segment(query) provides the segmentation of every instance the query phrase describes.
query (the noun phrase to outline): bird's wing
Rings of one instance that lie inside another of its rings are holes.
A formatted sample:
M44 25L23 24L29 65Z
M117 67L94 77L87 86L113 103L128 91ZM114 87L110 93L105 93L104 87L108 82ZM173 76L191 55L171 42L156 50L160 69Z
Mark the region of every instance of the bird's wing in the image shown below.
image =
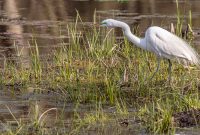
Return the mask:
M188 44L182 39L171 33L166 30L159 27L151 27L151 28L147 30L146 37L148 41L147 41L153 50L151 50L158 54L156 55L170 59L172 58L176 58L184 60L187 60L195 64L200 65L200 62L198 53Z

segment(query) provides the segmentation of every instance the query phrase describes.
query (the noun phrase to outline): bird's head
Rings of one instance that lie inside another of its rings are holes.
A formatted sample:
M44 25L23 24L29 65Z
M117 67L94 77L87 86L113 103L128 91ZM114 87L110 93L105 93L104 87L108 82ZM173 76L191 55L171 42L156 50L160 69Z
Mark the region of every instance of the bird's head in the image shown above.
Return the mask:
M125 23L117 20L111 19L107 19L105 20L104 20L101 22L101 26L105 26L109 28L111 28L118 27L123 29L124 30L129 30L130 29L128 25Z
M105 26L109 28L118 27L117 23L118 25L118 21L113 19L105 19L107 20L103 20L101 23L101 26Z

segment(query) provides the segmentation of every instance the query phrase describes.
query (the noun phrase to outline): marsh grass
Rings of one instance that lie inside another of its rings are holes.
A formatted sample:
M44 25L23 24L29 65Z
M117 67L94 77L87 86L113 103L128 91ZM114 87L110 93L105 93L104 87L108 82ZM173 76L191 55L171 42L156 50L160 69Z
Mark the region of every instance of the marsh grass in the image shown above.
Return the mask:
M62 47L53 53L53 57L50 62L41 62L37 41L33 39L29 44L35 47L31 51L31 59L32 63L30 68L26 69L20 68L11 63L6 63L6 69L2 72L1 85L8 85L17 86L25 88L32 86L36 86L42 89L48 90L51 89L59 92L65 104L73 102L76 106L73 112L73 118L70 128L66 128L62 116L64 112L60 113L60 124L64 130L52 132L59 134L65 133L76 134L87 131L99 124L102 127L108 127L110 123L120 128L119 119L129 119L133 118L139 120L146 131L153 133L164 133L173 134L176 130L173 114L187 110L200 108L199 97L199 87L200 73L198 68L187 69L175 62L173 64L172 85L167 84L167 61L163 60L161 63L159 72L151 81L149 80L156 67L156 57L150 53L135 47L125 39L119 42L115 40L114 30L107 30L103 28L95 27L93 25L87 26L84 23L78 14L74 24L69 24L66 28L70 37L70 46L65 46L64 40ZM30 126L36 130L38 134L47 134L53 133L44 130L45 124L40 125L40 116L38 110L38 103L32 111L35 115L28 127L26 124L18 124L16 131L8 130L8 134L25 133ZM77 110L80 104L91 104L91 110L83 114ZM177 27L177 34L179 35L182 28L182 21L178 16ZM113 113L106 113L108 107L112 109ZM129 111L132 109L136 110L133 112ZM178 10L177 15L180 16Z

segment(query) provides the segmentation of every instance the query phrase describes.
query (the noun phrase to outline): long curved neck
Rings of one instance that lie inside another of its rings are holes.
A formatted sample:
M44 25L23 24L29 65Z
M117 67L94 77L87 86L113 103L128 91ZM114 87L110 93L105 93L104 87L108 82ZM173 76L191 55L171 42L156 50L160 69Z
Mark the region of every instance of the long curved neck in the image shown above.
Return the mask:
M129 26L125 23L121 22L122 23L118 26L121 27L124 33L124 34L128 39L130 41L138 47L142 48L143 49L147 49L146 46L145 42L143 41L144 40L138 37L133 34L132 33Z

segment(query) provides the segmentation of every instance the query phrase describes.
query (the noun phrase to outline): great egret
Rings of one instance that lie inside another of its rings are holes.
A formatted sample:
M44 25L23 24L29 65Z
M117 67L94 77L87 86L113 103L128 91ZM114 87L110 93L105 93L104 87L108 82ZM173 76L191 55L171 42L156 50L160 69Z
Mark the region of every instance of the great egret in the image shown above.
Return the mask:
M124 34L132 43L141 48L147 50L156 54L158 60L157 67L151 78L152 79L158 71L160 66L160 58L164 58L168 59L169 64L168 71L169 74L168 79L170 83L171 77L171 70L172 64L170 60L173 59L177 59L185 62L186 61L199 66L200 64L200 58L197 52L187 43L182 39L164 29L157 26L153 26L148 28L145 33L145 37L144 38L140 38L132 34L129 26L125 23L117 20L111 19L107 19L103 21L102 20L101 26L111 27L109 28L119 27L123 29Z

